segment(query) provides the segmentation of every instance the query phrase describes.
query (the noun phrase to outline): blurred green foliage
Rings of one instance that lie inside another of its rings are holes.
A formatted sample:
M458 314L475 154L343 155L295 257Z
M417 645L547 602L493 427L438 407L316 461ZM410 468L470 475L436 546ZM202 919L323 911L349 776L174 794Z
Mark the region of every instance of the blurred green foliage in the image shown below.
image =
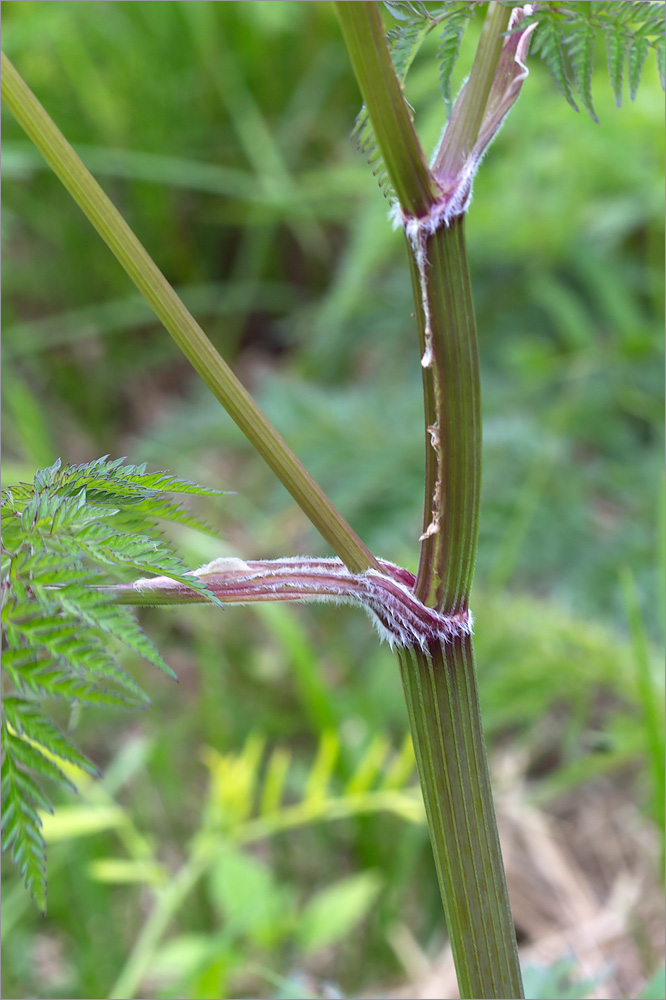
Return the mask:
M600 49L594 91L600 126L570 110L538 62L478 177L467 227L482 355L485 419L483 508L475 600L481 695L491 751L512 739L524 754L531 793L542 805L598 781L617 781L651 821L664 822L655 751L655 646L662 642L663 98L650 63L635 103L617 111ZM366 542L382 556L415 567L422 506L423 442L418 357L403 243L386 221L386 203L348 138L360 102L331 8L322 3L25 3L3 5L3 47L215 342ZM4 996L107 996L154 908L153 877L180 871L205 820L206 776L200 750L241 756L249 733L290 750L295 787L304 787L324 731L335 730L340 746L328 779L342 792L382 735L386 748L402 746L407 719L393 661L353 609L266 607L259 609L145 611L142 621L182 683L146 677L155 708L143 715L84 711L75 740L106 772L102 783L81 794L116 810L116 823L74 838L75 829L51 848L48 916L38 923L6 874ZM5 479L28 479L41 465L121 454L237 494L226 499L218 544L186 530L174 534L178 549L192 566L230 552L247 557L323 551L320 542L134 294L122 271L8 116L3 122L4 357L3 427ZM244 883L265 881L264 905L279 908L286 924L255 913L240 932L213 875L197 883L164 932L156 996L221 996L224 989L269 996L318 996L328 979L346 994L401 975L390 929L405 923L430 952L444 940L438 895L425 828L389 813L348 816L281 834L235 855ZM431 40L419 56L406 87L425 146L434 146L444 119ZM366 919L314 953L318 934L335 930L322 913L346 905ZM464 41L457 81L466 72L478 24ZM201 501L200 514L219 523L219 507Z

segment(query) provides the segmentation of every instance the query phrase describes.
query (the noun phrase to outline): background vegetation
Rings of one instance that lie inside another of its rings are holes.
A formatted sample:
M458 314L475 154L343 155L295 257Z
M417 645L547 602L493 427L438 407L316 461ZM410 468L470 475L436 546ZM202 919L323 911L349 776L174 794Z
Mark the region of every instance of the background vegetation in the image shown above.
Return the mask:
M635 103L617 111L600 50L594 101L601 125L571 111L538 62L478 178L468 228L482 354L485 422L483 511L474 601L481 690L528 996L636 997L661 966L661 879L664 812L658 650L663 641L662 305L663 301L663 98L651 62ZM49 912L39 919L10 870L3 877L4 996L223 996L454 995L438 892L405 733L407 720L394 664L357 611L292 607L218 610L206 607L141 616L180 684L127 660L154 700L146 714L91 710L60 721L106 773L100 784L77 775L79 798L63 798L50 826ZM386 203L348 138L360 102L331 8L323 3L39 3L3 4L3 46L223 353L372 550L415 569L422 504L422 438L419 366L404 249L386 221ZM185 529L172 534L179 552L191 566L228 553L251 557L322 551L321 543L134 294L124 274L9 117L3 123L4 475L7 485L56 459L83 462L109 452L237 494L197 505L220 529L219 543ZM408 91L426 147L434 145L443 121L432 42L411 73ZM477 28L473 26L460 62L462 76Z

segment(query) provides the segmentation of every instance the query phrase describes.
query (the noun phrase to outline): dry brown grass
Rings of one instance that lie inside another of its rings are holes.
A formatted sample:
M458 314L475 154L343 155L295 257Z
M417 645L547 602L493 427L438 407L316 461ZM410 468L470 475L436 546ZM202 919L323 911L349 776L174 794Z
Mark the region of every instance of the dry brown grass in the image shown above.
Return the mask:
M659 866L659 850L655 830L632 801L628 775L615 775L579 787L542 808L533 803L532 789L526 778L526 760L512 750L494 761L497 808L509 888L523 965L549 966L566 959L576 980L590 980L597 984L580 1000L619 1000L636 997L662 960L664 952L664 909ZM382 995L413 1000L438 1000L459 997L451 952L447 946L434 961L429 961L405 927L398 927L391 941L409 976L409 984Z

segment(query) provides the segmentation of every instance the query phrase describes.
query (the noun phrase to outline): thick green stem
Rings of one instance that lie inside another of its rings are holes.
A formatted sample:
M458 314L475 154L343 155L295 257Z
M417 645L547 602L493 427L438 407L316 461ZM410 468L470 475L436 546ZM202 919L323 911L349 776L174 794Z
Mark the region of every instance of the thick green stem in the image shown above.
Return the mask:
M448 615L467 611L477 543L481 473L481 414L478 351L462 215L450 217L441 201L414 200L422 156L417 140L410 142L407 154L411 168L396 153L398 127L379 129L376 124L394 116L397 82L394 74L385 95L387 47L369 23L378 17L375 3L339 3L337 7L356 73L392 184L397 193L405 225L419 329L426 431L426 484L424 524L416 594L426 604ZM462 998L522 998L520 967L496 823L484 743L471 638L464 637L445 644L431 643L428 653L418 648L403 649L398 653L432 846ZM453 130L444 138L442 175L455 184L477 139L502 50L501 34L508 27L509 10L491 2L476 57ZM384 67L374 80L370 48L379 49L373 63ZM430 190L438 188L432 177Z
M423 370L426 438L426 483L424 525L416 592L424 602L448 614L467 609L477 548L481 480L482 425L477 335L464 232L464 213L432 233L422 233L419 253L413 253L411 265L422 352L429 346L433 362ZM502 50L502 34L509 25L510 10L491 1L471 72L442 145L443 159L437 166L442 176L454 177L461 171L477 139Z
M467 637L431 647L430 656L419 649L403 649L399 654L402 676L431 839L451 944L462 998L518 998L523 996L519 962L496 824L481 722L471 639Z
M219 354L109 199L84 165L3 52L2 57L2 99L90 221L102 237L195 369L257 451L267 463L320 533L352 572L361 572L369 568L378 568L378 563L322 490L305 469Z
M437 197L437 186L432 177L414 128L410 112L405 100L384 40L384 31L377 4L373 2L358 2L336 2L336 8L347 50L355 72L377 140L400 202L412 216L424 216Z
M421 274L413 255L410 260L415 299L419 312L419 327L422 357L426 349L425 304L429 314L432 363L423 369L426 439L426 473L424 523L416 593L423 602L447 614L457 613L467 608L474 567L478 531L481 473L481 399L476 329L464 234L464 217L460 216L425 240Z

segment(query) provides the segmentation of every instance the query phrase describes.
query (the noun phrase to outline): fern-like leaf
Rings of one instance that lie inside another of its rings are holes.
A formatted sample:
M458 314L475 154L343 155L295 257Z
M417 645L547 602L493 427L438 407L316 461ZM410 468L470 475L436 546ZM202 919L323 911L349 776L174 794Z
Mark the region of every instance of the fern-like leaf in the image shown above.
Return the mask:
M33 483L13 486L2 493L2 627L3 659L2 756L3 850L11 847L11 856L39 907L44 909L46 889L46 857L39 810L51 811L51 803L39 784L44 779L66 790L75 787L61 765L70 764L96 774L98 770L48 717L40 702L48 697L69 703L145 707L147 700L136 681L123 667L115 650L123 645L167 672L171 672L128 608L109 604L101 588L113 571L173 577L218 603L199 578L187 575L186 568L160 537L159 522L166 520L211 530L167 494L177 493L214 495L218 493L163 472L149 473L143 465L135 466L105 457L84 465L64 466L59 462L36 473Z
M622 97L626 41L621 23L617 23L606 35L606 42L609 72L617 107L621 107Z
M591 2L570 4L542 2L534 5L533 13L523 22L523 27L531 23L537 25L530 44L532 54L540 54L568 102L577 110L572 88L578 91L581 103L596 122L591 91L592 65L595 40L600 35L604 36L611 84L617 105L621 104L625 73L628 79L631 100L635 98L642 70L650 50L656 53L662 88L664 84L664 1L659 0L591 0Z
M388 1L384 4L394 17L401 23L388 31L387 36L396 74L399 80L403 83L423 41L438 22L438 14L429 11L425 3L393 2Z
M656 44L657 65L662 89L664 89L666 82L666 43L664 37L661 37Z
M11 850L11 857L39 909L44 913L46 908L46 847L42 833L38 809L52 812L52 806L33 777L19 767L14 755L5 750L2 762L2 851ZM3 745L10 740L3 726Z
M595 33L592 24L586 19L580 19L569 32L567 38L567 43L573 77L583 106L594 121L599 122L593 105L591 87L592 77Z
M356 119L352 134L352 138L355 142L358 150L365 158L378 182L379 187L387 198L394 198L394 193L382 155L378 147L367 109L363 105Z
M17 735L25 738L33 743L48 747L51 753L94 775L99 776L99 769L82 754L68 737L62 734L52 721L43 715L34 703L14 696L3 698L3 709L8 722Z
M35 774L47 779L71 791L75 791L75 786L60 767L48 756L26 739L18 737L7 729L5 740L5 753L26 772Z
M537 28L532 38L531 49L532 54L540 53L542 59L546 64L560 91L573 109L577 111L579 110L574 98L569 78L569 72L567 66L563 32L560 22L545 20Z
M452 109L451 79L453 70L458 57L461 41L468 23L474 14L474 5L469 3L448 3L446 7L447 14L443 19L443 30L439 40L438 51L439 75L440 89L444 100L447 117L449 117Z
M655 51L661 80L664 87L664 0L591 0L572 4L541 2L532 5L532 12L512 30L523 31L531 24L536 25L530 46L532 54L541 56L566 100L577 112L578 104L574 94L592 118L597 122L592 93L592 74L595 42L599 35L604 36L611 84L617 105L621 104L625 72L628 79L631 98L635 97L642 69L650 49ZM454 0L441 4L429 4L407 0L385 0L385 6L398 23L388 31L387 38L397 76L402 84L423 42L436 27L441 29L438 50L441 91L448 117L452 107L451 79L464 32L478 5L474 0ZM378 148L367 112L362 107L353 134L360 152L364 153L385 195L394 198L385 166ZM512 8L520 5L510 0L500 0Z

